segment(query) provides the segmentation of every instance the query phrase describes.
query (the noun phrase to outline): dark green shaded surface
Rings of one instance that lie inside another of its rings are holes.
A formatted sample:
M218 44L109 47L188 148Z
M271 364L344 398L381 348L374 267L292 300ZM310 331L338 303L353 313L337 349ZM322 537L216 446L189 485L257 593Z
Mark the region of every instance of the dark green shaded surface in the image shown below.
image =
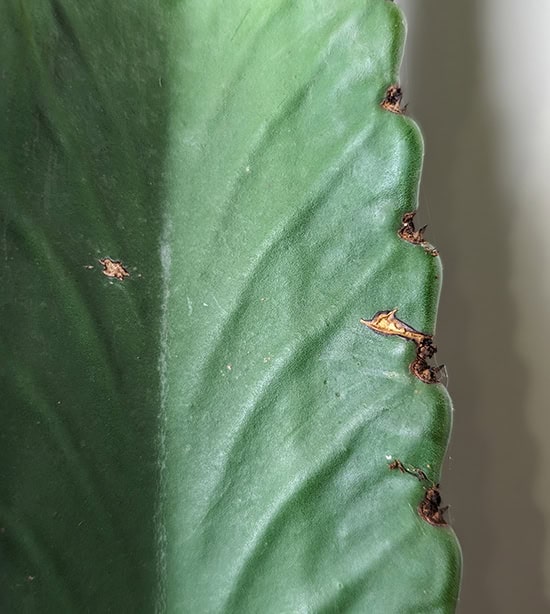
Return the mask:
M0 9L4 66L1 77L2 285L2 374L0 607L13 612L375 612L453 612L461 560L453 533L427 524L415 512L424 490L414 478L387 470L390 456L423 467L437 480L450 426L450 404L444 388L420 383L407 371L414 350L403 340L376 335L358 323L378 310L399 307L399 316L419 330L433 331L439 290L440 261L396 237L401 215L415 207L423 144L415 124L378 107L387 86L396 81L404 30L399 9L384 0L325 2L95 2L90 5L64 0L36 3L11 0ZM122 283L103 276L97 259L106 256L122 260L132 275Z
M161 179L167 147L166 94L157 84L164 62L160 17L144 2L119 3L115 9L112 2L10 2L4 2L0 11L2 39L0 176L2 212L0 242L1 276L2 428L0 432L1 501L0 611L12 614L23 612L153 612L156 580L155 510L158 489L157 446L160 269L158 251L162 206ZM125 283L113 283L101 273L98 257L122 258L133 274Z

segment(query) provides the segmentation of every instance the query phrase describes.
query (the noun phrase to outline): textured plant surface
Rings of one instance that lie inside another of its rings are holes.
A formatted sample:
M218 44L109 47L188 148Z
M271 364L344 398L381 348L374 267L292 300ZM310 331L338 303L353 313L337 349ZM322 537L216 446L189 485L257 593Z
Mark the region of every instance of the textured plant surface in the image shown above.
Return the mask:
M0 7L2 67L0 82L1 274L2 428L0 432L0 611L5 612L168 612L172 613L453 612L458 586L461 555L451 529L429 525L416 511L427 487L413 475L387 469L393 458L421 469L437 483L451 423L450 402L443 386L422 382L408 370L416 349L404 338L377 335L359 322L379 311L399 308L399 318L417 330L433 333L441 273L439 259L397 235L404 213L415 210L423 144L414 122L379 106L389 85L396 83L405 30L399 8L385 0L214 1L6 0Z

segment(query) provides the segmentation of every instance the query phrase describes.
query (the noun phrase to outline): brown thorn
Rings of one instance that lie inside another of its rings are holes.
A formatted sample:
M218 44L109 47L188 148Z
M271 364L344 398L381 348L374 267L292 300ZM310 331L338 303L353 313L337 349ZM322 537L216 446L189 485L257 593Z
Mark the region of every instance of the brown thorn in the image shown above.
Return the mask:
M445 526L448 524L444 516L449 506L441 507L441 502L440 485L432 483L432 485L425 489L424 496L417 509L419 514L425 521L434 526ZM411 466L407 466L398 459L394 459L388 466L390 470L398 470L404 473L415 476L419 481L424 482L429 481L427 475L423 470Z
M416 215L416 211L404 213L402 220L402 225L398 231L398 235L404 240L413 244L422 244L424 240L423 233L427 226L420 229L416 230L414 222L414 216Z
M417 230L413 221L416 211L405 213L402 218L402 224L398 231L398 236L409 243L422 246L426 252L435 257L439 255L439 252L424 239L424 233L428 225L425 225Z
M449 506L441 507L441 497L439 489L439 484L436 484L427 489L423 498L418 507L418 513L425 521L434 526L445 526L448 524L444 516Z
M446 367L443 365L435 367L430 366L424 358L418 357L410 364L410 369L412 374L425 383L432 384L436 384L441 382L441 377L440 372Z
M387 89L384 97L380 104L381 107L386 110L396 114L402 114L406 111L406 106L401 106L403 96L401 86L395 85L390 85Z

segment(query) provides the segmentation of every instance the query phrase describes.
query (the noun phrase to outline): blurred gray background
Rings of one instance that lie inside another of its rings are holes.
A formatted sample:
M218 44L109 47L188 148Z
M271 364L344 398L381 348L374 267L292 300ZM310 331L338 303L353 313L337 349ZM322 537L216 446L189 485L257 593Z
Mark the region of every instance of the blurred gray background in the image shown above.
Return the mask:
M458 612L507 614L550 612L550 404L546 395L550 379L550 239L550 115L549 111L550 3L532 0L463 0L454 3L441 0L398 0L408 19L409 31L401 79L409 114L417 120L423 131L426 147L418 223L429 224L427 239L440 249L445 269L437 332L438 359L448 366L450 392L455 403L454 430L442 484L444 500L451 505L450 517L464 549L463 587Z

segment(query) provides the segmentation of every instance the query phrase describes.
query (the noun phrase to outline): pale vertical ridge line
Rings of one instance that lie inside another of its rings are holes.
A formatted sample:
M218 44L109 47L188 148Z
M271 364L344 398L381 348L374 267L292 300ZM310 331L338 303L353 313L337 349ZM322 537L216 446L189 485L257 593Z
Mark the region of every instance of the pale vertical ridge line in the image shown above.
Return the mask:
M160 400L158 416L158 457L159 487L157 493L156 518L157 550L157 571L158 583L155 604L155 614L164 614L167 610L166 579L166 562L167 536L165 522L164 503L166 488L166 426L167 422L166 407L168 395L168 379L167 375L168 363L168 325L170 290L170 280L172 257L170 241L172 227L169 218L164 216L160 246L161 284L160 335L159 371L160 391Z

